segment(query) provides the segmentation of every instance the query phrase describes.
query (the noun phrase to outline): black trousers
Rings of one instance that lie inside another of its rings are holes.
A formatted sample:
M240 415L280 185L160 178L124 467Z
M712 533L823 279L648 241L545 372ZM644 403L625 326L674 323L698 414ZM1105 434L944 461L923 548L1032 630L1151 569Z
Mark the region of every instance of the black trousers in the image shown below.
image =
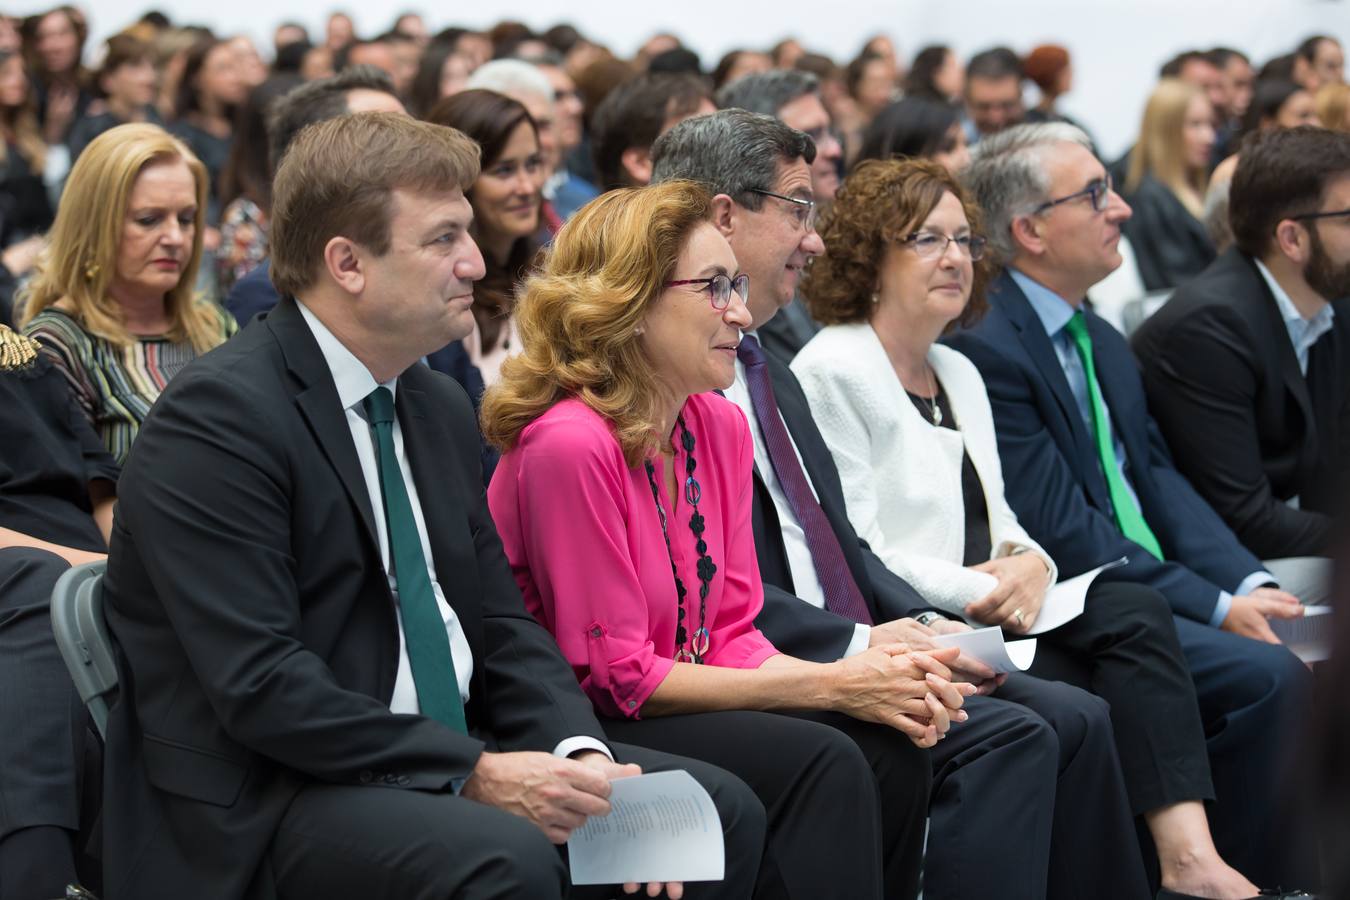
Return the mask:
M98 772L101 757L96 739L88 733L88 717L53 639L49 610L52 587L70 565L55 554L28 548L0 549L0 897L12 900L63 896L66 883L79 881L97 888L98 865L81 853L87 836L80 833L81 825L92 823L99 799Z
M1086 898L1136 900L1150 895L1115 747L1107 704L1098 697L1070 685L1013 674L994 696L967 698L968 722L956 724L932 751L934 782L924 880L925 900L1029 900Z
M395 791L315 783L301 790L282 821L268 858L281 898L353 897L396 900L556 898L568 896L569 886L563 850L551 844L539 829L524 819L459 796L412 791ZM686 884L686 897L737 900L755 895L765 838L765 811L746 784L711 765L617 742L610 747L619 761L637 763L647 772L685 768L710 792L718 811L725 834L726 868L722 882ZM614 896L617 889L577 888L576 896Z
M740 711L605 721L606 731L617 739L708 761L741 777L762 800L768 815L769 851L793 898L800 900L866 900L913 897L917 893L931 768L928 756L898 731L833 713L778 714Z

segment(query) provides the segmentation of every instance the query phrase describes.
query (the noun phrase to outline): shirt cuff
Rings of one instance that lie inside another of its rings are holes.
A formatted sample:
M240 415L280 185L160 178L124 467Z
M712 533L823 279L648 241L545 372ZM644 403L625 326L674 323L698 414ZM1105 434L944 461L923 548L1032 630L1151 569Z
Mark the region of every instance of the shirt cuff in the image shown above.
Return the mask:
M564 759L575 753L585 750L594 750L600 752L612 761L615 761L612 753L606 745L594 738L586 736L575 736L563 740L553 749L553 755Z
M1209 623L1211 627L1220 627L1227 616L1232 604L1233 595L1225 591L1221 591Z
M870 634L871 626L862 623L855 625L855 633L844 654L845 658L856 655L868 649L870 642Z
M1278 581L1274 575L1267 571L1262 570L1252 573L1239 584L1234 593L1238 595L1248 595L1257 588L1268 585L1278 586Z

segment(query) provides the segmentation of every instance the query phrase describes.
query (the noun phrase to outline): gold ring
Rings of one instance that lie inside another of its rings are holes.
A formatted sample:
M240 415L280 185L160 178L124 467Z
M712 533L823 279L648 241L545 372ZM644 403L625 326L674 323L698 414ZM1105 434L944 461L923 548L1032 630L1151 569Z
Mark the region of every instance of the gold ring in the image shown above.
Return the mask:
M1022 611L1019 607L1018 609L1014 610L1012 614L1014 618L1018 621L1019 625L1023 624L1023 615Z

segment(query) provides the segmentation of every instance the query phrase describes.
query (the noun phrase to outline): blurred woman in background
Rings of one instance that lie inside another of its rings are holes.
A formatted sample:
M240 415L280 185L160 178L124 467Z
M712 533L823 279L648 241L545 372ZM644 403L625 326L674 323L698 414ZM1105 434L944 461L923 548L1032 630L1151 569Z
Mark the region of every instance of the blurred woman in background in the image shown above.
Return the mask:
M185 144L206 168L211 189L209 195L211 206L207 212L207 223L213 227L219 221L218 188L220 176L230 153L236 110L246 97L248 87L239 66L238 52L228 41L207 39L197 43L188 51L175 102L175 119L168 129Z
M93 80L95 100L86 114L77 120L72 128L69 143L72 163L95 137L118 125L136 122L162 123L154 104L158 85L158 76L154 64L153 50L149 45L128 34L118 34L107 40L103 61Z
M874 119L865 132L855 165L869 159L888 159L901 157L933 159L954 175L969 162L969 151L958 107L946 102L923 97L907 97L888 106Z
M7 247L45 231L51 224L53 212L42 178L47 159L48 147L42 136L30 83L22 57L13 51L0 51L0 133L4 134L0 148L0 248Z
M50 11L29 17L23 24L24 51L32 73L39 122L44 140L50 145L64 144L74 121L84 114L92 98L89 92L88 75L82 64L83 47L88 35L87 24L82 13L73 6L64 5Z

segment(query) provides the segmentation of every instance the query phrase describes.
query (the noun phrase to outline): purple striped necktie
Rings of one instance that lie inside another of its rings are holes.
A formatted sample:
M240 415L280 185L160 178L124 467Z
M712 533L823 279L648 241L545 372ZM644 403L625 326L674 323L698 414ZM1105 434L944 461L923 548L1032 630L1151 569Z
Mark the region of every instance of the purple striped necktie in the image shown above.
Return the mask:
M775 398L763 350L754 336L743 335L737 351L746 373L747 386L773 469L790 507L804 533L814 567L824 592L826 609L858 623L872 625L872 618L860 590L849 569L841 547L825 513L813 493L795 451Z

